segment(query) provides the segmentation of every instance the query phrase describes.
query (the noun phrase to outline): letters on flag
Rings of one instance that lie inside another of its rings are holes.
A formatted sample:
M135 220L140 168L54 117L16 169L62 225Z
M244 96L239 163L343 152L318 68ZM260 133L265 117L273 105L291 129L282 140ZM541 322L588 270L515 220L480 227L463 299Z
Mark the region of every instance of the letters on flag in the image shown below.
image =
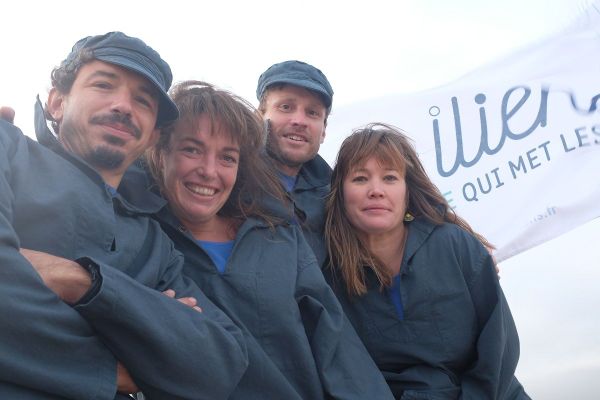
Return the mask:
M595 2L570 28L446 86L425 92L384 97L336 109L328 127L328 135L320 153L332 164L340 143L353 129L370 122L386 122L401 128L411 137L430 176L455 210L497 247L496 258L500 261L559 235L600 215L600 33L595 26L600 26L599 2Z

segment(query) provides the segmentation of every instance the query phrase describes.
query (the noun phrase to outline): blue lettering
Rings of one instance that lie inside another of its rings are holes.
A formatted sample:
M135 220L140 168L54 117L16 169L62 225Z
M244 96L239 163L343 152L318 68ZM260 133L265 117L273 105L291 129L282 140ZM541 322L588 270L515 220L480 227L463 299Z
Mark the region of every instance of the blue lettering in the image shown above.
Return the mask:
M591 129L594 135L598 136L600 139L600 125L593 125ZM594 142L596 144L600 144L600 140L599 139L595 139Z
M494 175L496 179L496 188L498 188L504 185L504 184L501 180L498 174L498 172L499 168L496 168L491 171Z
M540 163L534 164L534 161L538 159L537 155L533 155L533 154L536 150L535 148L526 152L526 153L531 169L534 169L542 165Z
M444 199L445 197L449 205L453 210L454 208L455 210L456 206L451 204L455 201L454 200L451 196L452 195L452 191L448 191L444 193L443 192Z
M530 127L522 133L515 133L511 131L508 125L509 121L525 103L531 95L531 89L526 86L518 86L513 88L509 89L503 97L501 109L502 129L503 132L501 146L506 136L517 141L527 136L539 126L545 127L547 123L547 101L549 90L546 88L542 88L540 105L537 116ZM507 112L507 105L509 97L518 89L523 89L523 95L512 109Z
M478 201L476 188L474 184L468 182L463 185L463 195L466 201ZM471 193L470 196L467 192L467 188L471 189Z
M483 187L481 179L478 176L477 180L480 191L484 194L485 194L489 193L492 189L492 187L490 179L488 173L486 173L485 176L487 183L487 184L486 188Z
M490 155L498 153L503 146L507 138L519 140L527 136L540 126L545 127L547 123L547 102L549 90L542 87L540 103L537 115L531 126L522 132L518 133L512 131L508 123L524 105L531 95L531 88L524 86L519 86L509 89L503 96L501 107L502 133L498 145L492 149L489 143L486 111L483 106L479 108L480 132L479 148L472 160L465 160L463 141L463 136L459 105L456 97L451 98L456 144L455 157L451 169L445 170L443 164L441 139L439 122L437 118L433 118L433 130L436 155L437 170L441 177L447 177L453 175L461 165L467 169L477 163L484 153ZM509 97L518 89L523 90L523 94L515 106L507 111ZM482 106L486 100L485 94L480 93L475 96L474 102ZM440 114L438 106L431 106L429 112L431 116L436 117Z
M561 139L561 140L565 153L572 151L576 149L576 147L569 148L567 145L565 138L563 134L560 135Z
M549 152L547 148L548 144L550 144L550 141L547 141L538 146L538 148L542 148L544 151L546 158L547 161L550 161L551 159Z
M519 157L518 161L516 165L511 161L509 161L509 167L514 180L515 179L517 178L516 171L521 171L521 168L526 175L527 171L526 166L522 156L519 156Z
M596 111L598 107L597 106L598 103L600 99L600 94L595 95L590 101L590 105L588 109L582 108L577 105L576 102L574 94L570 91L569 93L572 109L582 114L590 114Z
M585 127L575 128L575 133L577 137L578 141L579 147L589 146L592 145L588 142L583 143L583 139L585 139L589 136L588 135L581 133L586 129Z

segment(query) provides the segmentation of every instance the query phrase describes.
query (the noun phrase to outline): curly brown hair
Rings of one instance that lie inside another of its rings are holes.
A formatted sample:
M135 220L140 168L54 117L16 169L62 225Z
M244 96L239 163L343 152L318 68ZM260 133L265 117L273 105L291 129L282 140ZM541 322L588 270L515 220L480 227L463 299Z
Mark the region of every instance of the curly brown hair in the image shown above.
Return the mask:
M61 64L53 69L50 76L52 87L57 89L60 93L67 94L70 92L78 73L82 66L94 60L93 52L89 49L82 49L72 58L68 58L62 61ZM44 114L46 119L51 122L52 127L57 135L59 130L59 125L47 110L47 105L44 106Z

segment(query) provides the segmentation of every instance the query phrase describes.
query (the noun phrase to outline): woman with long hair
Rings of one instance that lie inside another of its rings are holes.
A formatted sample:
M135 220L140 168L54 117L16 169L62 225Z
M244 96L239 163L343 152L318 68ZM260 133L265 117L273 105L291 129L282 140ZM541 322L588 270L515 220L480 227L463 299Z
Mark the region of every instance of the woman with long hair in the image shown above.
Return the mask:
M383 378L345 316L335 295L325 280L319 266L298 225L293 222L293 212L265 153L265 131L256 111L243 99L204 82L188 81L175 85L170 94L180 111L180 119L163 129L159 142L146 156L158 189L169 204L156 216L185 258L184 274L196 282L210 300L226 313L243 331L247 346L249 361L248 368L230 399L362 399L366 398L391 399L391 394ZM210 342L198 346L212 346Z
M493 259L488 250L493 247L452 210L443 196L427 175L413 147L405 134L393 126L377 123L355 131L342 143L332 177L331 191L327 205L326 235L331 262L326 273L348 316L384 376L397 399L529 399L514 375L519 355L518 336L508 305L500 287Z

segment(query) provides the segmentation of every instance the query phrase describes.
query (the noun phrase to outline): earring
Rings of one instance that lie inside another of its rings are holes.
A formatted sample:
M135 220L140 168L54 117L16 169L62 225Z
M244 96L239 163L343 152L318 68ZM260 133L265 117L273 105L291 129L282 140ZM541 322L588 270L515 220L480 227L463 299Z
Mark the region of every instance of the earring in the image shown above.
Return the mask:
M405 214L404 218L404 222L410 222L414 220L414 216L409 212L407 211Z

